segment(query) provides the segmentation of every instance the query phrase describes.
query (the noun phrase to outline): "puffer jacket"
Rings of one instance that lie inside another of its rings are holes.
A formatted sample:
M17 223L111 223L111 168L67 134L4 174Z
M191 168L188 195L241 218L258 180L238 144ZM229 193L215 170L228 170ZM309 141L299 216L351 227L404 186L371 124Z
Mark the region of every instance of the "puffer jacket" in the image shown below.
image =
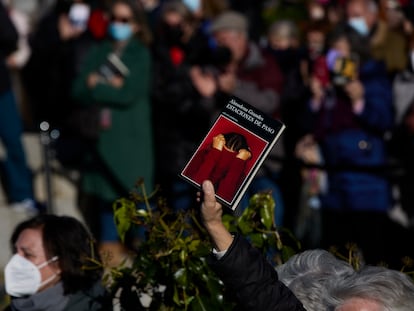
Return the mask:
M305 310L302 304L286 286L278 279L278 275L274 268L259 251L255 248L244 238L240 234L235 234L233 243L222 258L218 259L212 254L209 262L212 268L223 282L227 289L234 298L238 305L236 310L251 311L274 311L279 310L290 311Z
M391 199L389 183L384 170L388 157L386 150L385 134L393 128L392 90L391 85L386 75L385 67L382 63L371 60L365 63L360 71L359 76L365 90L364 99L364 107L360 114L355 114L352 110L350 101L340 88L330 105L326 104L317 114L315 133L320 144L324 159L330 170L328 171L329 191L322 199L324 207L334 209L385 212L391 205Z

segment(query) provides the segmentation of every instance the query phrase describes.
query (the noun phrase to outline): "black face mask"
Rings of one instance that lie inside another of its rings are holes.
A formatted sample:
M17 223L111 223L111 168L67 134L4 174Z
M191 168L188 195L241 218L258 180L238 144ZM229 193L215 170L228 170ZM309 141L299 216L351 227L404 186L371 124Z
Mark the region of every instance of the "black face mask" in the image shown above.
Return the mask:
M298 52L297 50L293 48L283 49L273 49L269 48L272 53L275 57L279 66L284 73L288 72L296 66L298 62Z
M178 26L172 26L165 24L164 24L162 28L161 34L165 40L168 45L171 46L182 45L183 30L182 30L181 26L177 25Z

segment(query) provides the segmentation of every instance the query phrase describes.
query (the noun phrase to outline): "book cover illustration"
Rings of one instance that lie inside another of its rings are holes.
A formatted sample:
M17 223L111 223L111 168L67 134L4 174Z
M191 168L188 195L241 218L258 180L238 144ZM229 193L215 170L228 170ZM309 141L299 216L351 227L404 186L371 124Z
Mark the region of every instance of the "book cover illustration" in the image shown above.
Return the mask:
M233 210L236 208L261 165L277 141L285 127L283 123L269 116L238 98L233 96L228 100L220 114L180 174L180 176L198 188L204 180L208 179L212 181L216 190L216 196L219 201Z

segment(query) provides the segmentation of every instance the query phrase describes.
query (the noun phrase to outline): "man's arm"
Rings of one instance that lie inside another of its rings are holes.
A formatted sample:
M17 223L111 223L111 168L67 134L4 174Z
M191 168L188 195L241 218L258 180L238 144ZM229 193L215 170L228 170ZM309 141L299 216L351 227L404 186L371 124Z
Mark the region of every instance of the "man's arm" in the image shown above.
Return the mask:
M233 239L232 234L227 230L222 221L222 205L216 201L214 187L210 181L204 181L202 184L203 200L201 207L201 212L204 224L217 251L225 253L209 262L212 268L223 282L227 289L235 299L238 305L238 310L253 311L274 311L278 310L293 311L303 311L305 310L301 303L287 287L283 283L279 281L277 273L273 266L268 262L264 256L245 239L241 236L236 234Z

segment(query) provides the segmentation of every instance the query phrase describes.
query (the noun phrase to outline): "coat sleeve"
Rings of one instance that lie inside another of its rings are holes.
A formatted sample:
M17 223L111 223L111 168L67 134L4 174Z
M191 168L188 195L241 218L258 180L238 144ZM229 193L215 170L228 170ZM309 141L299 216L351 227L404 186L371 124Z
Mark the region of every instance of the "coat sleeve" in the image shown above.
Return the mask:
M386 75L385 69L383 68L382 64L373 64L375 65L367 64L372 66L376 65L375 72L373 69L373 74L363 76L361 80L362 80L364 86L365 92L364 98L365 102L365 106L360 116L361 121L369 128L370 128L383 132L392 128L394 120L393 115L393 109L392 105L393 101L392 89L392 85Z
M212 257L210 263L212 268L223 282L226 288L235 299L239 306L238 310L259 311L271 311L282 310L286 311L295 310L305 310L302 304L294 295L283 283L279 281L277 273L274 268L259 251L240 235L235 235L234 241L229 249L223 257L218 260Z
M17 49L18 34L16 29L11 20L3 4L0 3L0 54L2 58L7 56L11 53Z
M104 62L107 55L111 50L107 43L92 48L85 59L81 72L75 80L72 87L72 95L75 99L88 104L95 102L103 106L107 106L117 109L122 109L136 103L139 96L143 94L149 94L149 80L151 64L151 60L148 49L140 44L132 41L126 49L121 59L129 69L129 75L124 78L124 83L122 87L116 88L105 83L99 83L92 89L87 86L87 80L90 73L96 72L100 65Z
M137 98L143 94L149 94L149 85L151 70L151 58L149 52L149 50L140 43L135 42L131 42L132 47L124 52L125 54L121 58L129 70L129 75L124 78L124 83L122 87L116 88L106 84L99 83L91 90L93 101L102 103L106 106L122 109L137 102Z

